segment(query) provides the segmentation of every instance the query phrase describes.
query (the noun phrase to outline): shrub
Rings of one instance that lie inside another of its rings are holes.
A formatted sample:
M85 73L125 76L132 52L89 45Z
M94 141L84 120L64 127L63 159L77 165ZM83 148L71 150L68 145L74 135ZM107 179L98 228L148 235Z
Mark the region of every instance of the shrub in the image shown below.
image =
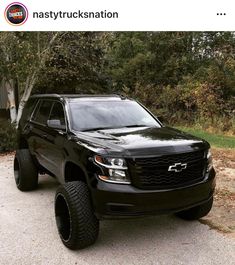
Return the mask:
M148 84L149 85L143 85L139 83L136 83L134 88L130 89L126 87L123 88L123 92L127 95L139 100L147 107L165 124L187 126L197 126L205 130L213 131L219 133L224 133L235 134L235 108L234 110L235 102L235 98L230 96L229 100L225 98L220 87L208 82L201 82L185 78L185 80L176 86L160 86Z
M206 83L199 85L194 91L195 99L198 112L200 117L210 120L212 125L214 125L216 121L216 117L220 116L224 114L224 107L225 103L222 97L221 91L220 87L215 86L207 83Z
M9 122L3 121L5 122L1 122L0 135L0 152L6 152L15 150L16 146L16 130Z

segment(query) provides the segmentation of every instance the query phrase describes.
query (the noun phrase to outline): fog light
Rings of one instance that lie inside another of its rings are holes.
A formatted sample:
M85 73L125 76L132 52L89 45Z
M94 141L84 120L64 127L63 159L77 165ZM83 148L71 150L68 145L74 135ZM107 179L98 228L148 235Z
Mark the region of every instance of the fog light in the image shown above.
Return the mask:
M108 170L109 176L104 176L99 175L99 178L104 181L113 183L126 184L130 184L130 180L129 179L126 175L126 172L122 170L110 169Z
M112 179L118 181L126 181L126 175L125 171L121 170L111 169L109 169L109 173L110 179Z

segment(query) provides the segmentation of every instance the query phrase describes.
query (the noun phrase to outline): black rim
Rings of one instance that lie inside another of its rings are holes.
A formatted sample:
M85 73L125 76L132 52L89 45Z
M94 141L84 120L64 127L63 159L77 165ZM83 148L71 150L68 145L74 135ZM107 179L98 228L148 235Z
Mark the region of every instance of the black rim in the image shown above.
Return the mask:
M20 176L19 171L20 171L18 159L16 158L15 157L14 164L14 175L16 184L19 185L20 180Z
M65 198L62 194L58 194L56 198L55 207L56 222L58 230L61 236L64 241L68 241L70 237L71 231L71 223L70 214L67 203Z

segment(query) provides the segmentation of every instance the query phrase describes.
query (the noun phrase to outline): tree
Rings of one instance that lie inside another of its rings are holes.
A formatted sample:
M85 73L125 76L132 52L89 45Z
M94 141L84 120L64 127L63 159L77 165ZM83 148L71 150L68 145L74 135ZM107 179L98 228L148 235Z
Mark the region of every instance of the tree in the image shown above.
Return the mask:
M61 33L49 33L33 32L29 33L25 32L7 32L0 34L0 56L1 60L0 71L5 81L7 87L9 100L11 103L10 110L11 108L11 122L17 125L21 116L23 108L31 93L40 72L45 66L48 56L56 40L60 37ZM16 110L14 95L14 80L17 80L20 88L21 97L19 105L18 112Z
M129 87L133 90L137 82L143 85L170 85L172 86L177 84L182 78L182 76L193 72L192 55L192 43L193 33L177 32L124 32L112 34L109 48L106 57L108 62L108 66L107 70L109 75L111 75L115 85L118 88L125 86Z
M46 63L46 67L40 71L40 77L35 87L35 91L41 93L63 93L94 93L98 91L102 92L105 88L105 78L102 73L103 54L104 52L102 42L103 34L94 32L68 32L59 39L51 50L50 55Z
M23 108L33 89L40 93L52 92L57 93L81 92L85 93L97 91L103 91L105 88L105 79L101 72L102 65L103 49L102 42L103 34L92 32L9 32L0 34L0 58L2 62L0 66L0 72L5 81L6 86L8 89L9 100L11 103L11 122L18 124ZM16 110L14 95L14 83L15 79L19 85L20 99L18 113Z
M185 118L192 116L191 112L201 113L202 104L197 104L196 94L191 91L197 88L202 92L198 94L203 95L205 88L212 93L217 93L218 102L225 102L226 108L224 112L232 116L234 107L235 83L235 34L231 32L103 32L25 32L2 32L0 36L0 78L5 80L9 98L12 122L18 122L24 105L32 91L39 93L99 93L117 91L121 90L130 95L136 96L150 107L162 109L162 113L175 113L175 108L183 113ZM18 113L16 112L13 88L16 80L19 86L20 98L20 105ZM168 106L172 107L170 112Z
M120 89L126 86L133 90L135 89L136 83L144 86L148 85L163 86L171 85L172 89L187 77L198 80L202 82L208 82L208 77L214 85L219 85L227 94L231 93L235 93L235 34L232 32L119 32L110 34L110 40L106 54L107 64L106 71L111 77L115 88Z

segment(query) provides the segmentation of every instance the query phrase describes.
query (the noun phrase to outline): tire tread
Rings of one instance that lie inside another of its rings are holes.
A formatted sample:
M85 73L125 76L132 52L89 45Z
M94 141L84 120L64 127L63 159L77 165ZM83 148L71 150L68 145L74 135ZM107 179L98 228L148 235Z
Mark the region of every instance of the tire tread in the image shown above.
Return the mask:
M19 177L20 179L18 184L16 183L18 189L22 191L28 191L36 189L38 185L38 170L36 166L28 149L20 149L16 151L15 159L19 160L18 161L19 167Z
M60 234L61 239L65 246L71 249L81 249L86 247L94 243L98 237L99 229L99 223L98 219L94 215L91 203L89 191L86 184L80 181L73 182L69 182L64 185L59 187L56 193L56 199L58 194L62 194L65 198L69 207L70 217L72 221L72 227L70 239L67 241L64 240Z

